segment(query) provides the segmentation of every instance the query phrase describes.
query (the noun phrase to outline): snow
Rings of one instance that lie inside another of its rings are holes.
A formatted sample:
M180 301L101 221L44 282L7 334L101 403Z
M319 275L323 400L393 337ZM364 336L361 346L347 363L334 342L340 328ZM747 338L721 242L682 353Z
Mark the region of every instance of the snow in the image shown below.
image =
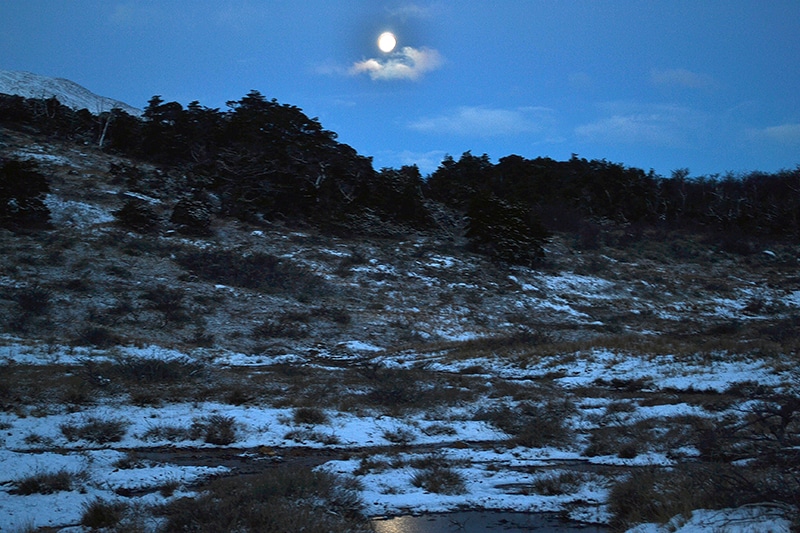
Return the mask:
M202 477L224 472L225 468L191 467L181 467L169 465L143 465L130 469L120 469L114 464L127 457L126 453L113 450L86 450L79 453L17 452L4 449L0 451L0 485L7 485L11 482L34 474L53 473L63 470L73 473L78 481L74 483L73 490L49 494L17 495L0 492L0 530L6 531L31 525L38 528L60 526L79 523L84 505L98 497L106 499L116 499L115 491L121 489L135 489L173 483L187 484ZM160 503L188 494L176 492L169 499L156 493L149 495L153 503Z
M794 291L783 298L783 301L786 305L794 307L800 307L800 291Z
M699 533L703 532L714 533L789 533L791 529L791 523L786 517L788 511L784 506L761 504L759 505L749 505L734 509L712 510L694 510L688 519L680 515L673 518L666 525L650 524L643 524L630 529L626 533Z
M384 351L384 348L379 347L369 343L357 340L353 340L342 343L344 346L353 351L372 352L379 352Z
M65 200L49 193L45 198L45 203L51 213L51 221L57 226L71 226L80 229L84 229L95 225L109 223L114 221L114 216L107 210L97 206L81 202Z
M545 472L557 473L551 465L580 463L602 465L668 465L674 462L662 453L645 452L630 460L613 456L583 457L576 448L509 448L483 445L502 439L504 434L486 422L472 420L456 407L447 412L374 417L369 414L331 412L328 423L312 427L292 422L292 409L231 405L214 402L191 402L149 407L108 404L85 408L81 413L53 413L30 416L5 415L0 421L4 427L0 455L0 512L3 528L55 527L78 523L83 504L99 496L111 500L119 489L149 489L146 501L164 501L187 493L164 497L154 488L171 482L181 486L225 469L161 464L145 464L123 469L114 464L127 455L119 450L157 448L163 446L215 448L203 442L145 438L149 429L161 427L189 427L196 418L216 414L236 419L238 437L234 445L240 449L303 447L324 449L330 445L320 442L319 434L332 438L338 447L356 450L393 444L388 437L402 432L412 445L430 447L430 452L446 461L464 479L464 494L432 494L410 483L417 470L410 464L420 453L369 454L371 464L386 464L359 475L367 513L374 516L480 508L539 512L568 510L572 518L605 522L609 517L604 505L608 489L600 478L587 473L573 490L554 496L535 495L526 489ZM737 381L754 380L764 383L777 383L781 379L762 362L714 360L681 361L670 355L643 358L597 349L560 357L546 358L534 367L524 368L496 359L449 362L445 359L429 362L432 369L455 372L466 363L492 369L493 374L529 380L546 372L564 372L554 380L569 388L624 375L629 379L647 378L656 387L701 387L721 390ZM735 533L762 531L788 532L788 521L774 508L749 507L730 511L696 511L690 519L673 524L677 532L724 531ZM7 493L10 483L37 472L63 469L85 475L79 490L48 495L20 496ZM73 348L39 345L9 344L4 350L5 362L19 364L79 364L90 352ZM123 420L129 426L121 442L97 446L84 441L68 442L59 429L62 424L78 424L92 417ZM258 356L217 351L199 351L190 355L218 365L244 366L286 363L311 364L300 355ZM700 407L678 404L646 406L618 416L637 419L703 414ZM134 357L170 360L189 357L181 351L154 346L117 348L105 357ZM388 355L374 344L354 339L343 344L351 350L379 354L378 361L387 366L415 359L408 354ZM357 453L351 459L330 460L320 467L341 474L351 474L362 465ZM573 422L578 425L604 408L608 400L590 397L580 406L584 414ZM649 524L634 528L631 533L665 533L668 527ZM59 453L41 450L30 436L60 449ZM444 433L430 429L443 425L453 429Z
M27 98L47 99L55 96L62 104L77 110L86 109L92 113L97 114L109 111L114 108L118 108L133 116L140 116L142 111L125 103L107 97L99 96L76 83L67 79L42 76L28 72L0 70L0 93L18 95Z
M608 483L592 472L592 468L674 465L677 457L692 457L699 452L691 446L666 453L644 450L631 459L610 455L587 457L580 452L584 443L567 442L558 447L528 448L497 445L509 436L473 416L480 402L413 414L377 415L367 409L350 412L329 411L327 422L313 426L293 422L293 408L196 401L141 408L115 401L69 413L55 405L39 412L6 412L0 418L0 529L67 526L78 523L83 504L97 497L113 499L120 488L148 491L142 501L159 502L190 494L185 487L192 481L224 471L224 467L206 467L145 463L129 469L115 466L128 449L186 448L215 449L200 439L172 441L158 434L157 428L188 428L196 420L214 414L235 419L238 439L231 445L245 456L265 447L277 451L294 448L342 451L319 467L342 475L358 472L367 513L372 516L448 511L469 508L539 512L564 512L576 520L608 522ZM388 342L353 333L328 348L276 354L251 354L219 349L180 350L158 346L119 346L107 351L28 341L1 335L0 364L80 366L85 362L131 358L196 361L221 367L264 367L289 364L336 373L332 360L351 357L372 365L404 369L423 364L432 371L457 374L468 368L479 369L489 388L496 377L520 383L544 380L568 392L604 382L637 382L640 391L702 390L723 392L738 383L754 382L780 390L796 379L789 356L754 358L722 352L707 354L652 353L645 355L622 349L591 348L537 357L533 361L513 358L501 353L461 359L448 357L447 351L421 355L408 350L396 353ZM519 312L536 312L583 324L597 324L589 314L576 310L583 302L603 300L629 306L636 302L613 282L592 275L526 273L508 277L519 288L513 296ZM788 510L764 505L717 511L697 510L689 517L676 517L667 525L641 524L628 533L719 531L737 533L789 531ZM473 311L466 306L442 305L435 311L416 305L403 291L389 291L383 308L409 319L416 334L455 342L476 339L485 334L463 318ZM800 291L773 295L742 291L734 298L713 298L691 304L677 300L655 311L654 315L683 321L695 306L703 316L742 318L749 297L800 308ZM433 494L413 485L414 461L426 456L441 458L464 481L464 494ZM63 469L80 474L80 489L48 495L20 496L9 493L14 482L33 473ZM127 431L119 442L99 445L80 440L69 442L59 429L64 424L80 424L92 417L123 420ZM639 420L714 416L700 406L686 404L640 405L632 397L629 410L616 413L616 422L633 423ZM55 220L65 224L101 224L108 214L79 202L66 202L52 195L47 200ZM483 286L461 282L449 283L370 259L369 264L353 266L351 272L380 273L426 284L479 290ZM601 397L583 398L567 423L577 430L597 427L611 401ZM582 474L576 486L560 495L539 495L529 489L538 478L567 471L575 465ZM434 269L453 269L458 259L432 255L418 265ZM162 496L156 488L173 482L179 487L173 496ZM409 443L406 448L395 446L398 434ZM0 278L0 286L14 286L13 278ZM347 256L335 250L324 250L333 257ZM219 290L238 290L219 284Z

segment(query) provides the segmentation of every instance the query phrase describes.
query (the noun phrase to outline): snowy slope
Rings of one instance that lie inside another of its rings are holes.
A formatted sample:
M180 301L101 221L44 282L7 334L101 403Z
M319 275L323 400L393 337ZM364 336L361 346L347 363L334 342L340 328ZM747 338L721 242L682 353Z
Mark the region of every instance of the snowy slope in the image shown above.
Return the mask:
M119 108L134 116L140 116L142 111L127 104L110 98L97 95L73 81L61 78L53 78L22 71L12 71L0 70L0 93L17 95L29 98L47 98L56 97L62 104L75 109L86 109L93 113L97 113L107 111L113 108Z

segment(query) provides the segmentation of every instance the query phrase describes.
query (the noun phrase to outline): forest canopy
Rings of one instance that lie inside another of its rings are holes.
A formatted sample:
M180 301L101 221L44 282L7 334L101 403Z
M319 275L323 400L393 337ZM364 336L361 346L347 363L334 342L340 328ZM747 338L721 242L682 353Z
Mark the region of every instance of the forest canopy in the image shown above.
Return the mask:
M543 257L543 245L552 231L586 233L587 228L631 226L698 231L718 234L797 239L800 235L800 167L773 173L753 172L742 175L690 177L688 170L678 169L668 177L604 160L588 160L575 155L567 161L507 155L493 164L487 155L462 154L458 160L448 155L433 174L424 178L416 166L374 170L371 158L363 156L297 107L268 99L255 90L240 99L227 102L227 111L205 107L195 100L186 106L153 96L140 118L116 109L97 115L61 105L56 98L40 100L0 94L0 124L62 139L91 145L163 168L166 173L183 176L172 188L184 210L213 196L217 201L216 215L257 222L274 220L315 225L336 232L435 231L442 228L442 210L451 214L446 220L464 220L460 227L470 249L505 262L530 264ZM127 169L130 185L151 188L166 185L136 178L136 170ZM24 205L24 199L6 200L6 217L11 215L7 205ZM4 182L15 178L15 170L2 173Z

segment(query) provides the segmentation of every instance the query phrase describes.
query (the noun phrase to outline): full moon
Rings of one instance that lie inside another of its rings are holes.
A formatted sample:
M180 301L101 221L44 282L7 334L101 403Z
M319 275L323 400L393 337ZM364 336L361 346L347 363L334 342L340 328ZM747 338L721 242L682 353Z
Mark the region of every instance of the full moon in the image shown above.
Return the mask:
M378 46L381 51L385 53L391 52L395 47L397 42L395 37L393 33L389 32L384 32L379 36L378 41Z

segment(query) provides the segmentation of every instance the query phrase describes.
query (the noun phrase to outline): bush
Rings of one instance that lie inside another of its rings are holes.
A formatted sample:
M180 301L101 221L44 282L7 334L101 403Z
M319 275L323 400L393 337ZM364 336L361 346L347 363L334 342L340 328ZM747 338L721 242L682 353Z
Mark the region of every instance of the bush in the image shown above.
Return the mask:
M42 315L47 312L50 307L52 294L49 290L36 286L20 289L14 294L14 298L24 313L31 315Z
M278 320L272 319L268 319L252 329L252 336L257 339L272 339L274 338L301 339L309 336L308 326L300 324L282 317Z
M308 424L313 425L324 424L329 421L328 415L321 409L313 407L299 407L294 410L293 421L298 424Z
M119 442L126 433L128 422L120 419L103 420L96 417L89 417L80 425L68 423L60 425L60 429L63 435L71 442L82 439L99 444L104 444L114 442Z
M746 502L742 497L744 485L750 485L741 475L736 473L729 466L715 465L710 467L685 465L675 469L637 468L628 477L612 486L609 497L609 509L612 514L611 526L615 529L624 530L643 522L654 522L665 523L673 517L680 514L688 515L694 509L719 509L729 507L736 507Z
M236 424L235 418L221 415L213 415L200 419L196 419L193 423L191 432L203 438L205 443L216 445L227 445L235 442L237 437L235 424Z
M132 230L138 233L149 233L155 230L159 224L159 217L150 205L141 200L135 199L128 199L119 210L112 213L116 218L119 225L124 228Z
M367 394L368 399L379 405L395 408L412 407L419 404L422 398L419 372L413 370L388 368L380 368L370 369L368 377L372 380L372 390Z
M56 492L67 491L73 490L73 482L74 474L64 469L54 472L42 472L34 474L17 481L13 482L13 487L9 492L12 494L24 495L39 494L52 494Z
M475 419L487 421L510 435L514 444L529 447L540 447L552 445L556 446L563 445L569 441L571 432L567 424L567 419L576 409L570 401L552 401L540 406L525 402L514 408L506 406L478 413Z
M74 339L73 343L82 346L93 346L97 348L109 348L118 344L121 342L121 338L107 328L100 326L94 326L90 325L85 327L78 332L78 336Z
M174 208L170 220L173 224L177 225L178 231L185 234L192 235L209 235L212 218L211 208L207 203L200 200L185 199L178 202Z
M80 524L93 530L107 528L112 528L118 525L123 518L127 507L126 503L120 502L111 502L98 498L84 504L84 509Z
M260 252L244 253L227 250L196 250L179 255L176 260L181 266L203 279L216 283L266 291L265 292L299 294L310 296L321 294L325 286L322 280L305 267L273 255Z
M204 368L203 364L191 361L186 358L163 359L152 357L130 357L120 359L108 367L102 368L101 372L112 378L117 378L133 384L144 383L156 383L161 384L168 383L185 382L199 377Z
M185 291L181 288L171 288L163 285L159 285L144 292L141 298L148 302L148 307L163 314L165 323L174 322L180 323L187 322L190 318L184 306Z
M433 493L449 495L463 494L466 490L463 476L451 467L444 463L442 459L435 456L422 460L421 466L411 479L412 485Z
M166 521L164 531L192 531L198 533L214 533L223 531L281 533L291 531L303 531L307 533L364 533L372 531L369 522L361 514L361 503L351 482L336 477L326 472L314 471L306 467L289 467L277 469L271 469L253 476L220 479L212 482L198 498L177 500L165 506Z
M547 241L548 233L537 217L530 210L510 204L493 196L476 195L471 201L467 214L469 223L466 236L469 240L470 250L487 255L494 259L513 264L530 265L544 257L543 244Z
M548 496L555 496L567 494L572 494L579 490L580 486L583 481L582 475L571 471L564 471L557 474L550 474L537 478L532 484L531 488L533 493Z

